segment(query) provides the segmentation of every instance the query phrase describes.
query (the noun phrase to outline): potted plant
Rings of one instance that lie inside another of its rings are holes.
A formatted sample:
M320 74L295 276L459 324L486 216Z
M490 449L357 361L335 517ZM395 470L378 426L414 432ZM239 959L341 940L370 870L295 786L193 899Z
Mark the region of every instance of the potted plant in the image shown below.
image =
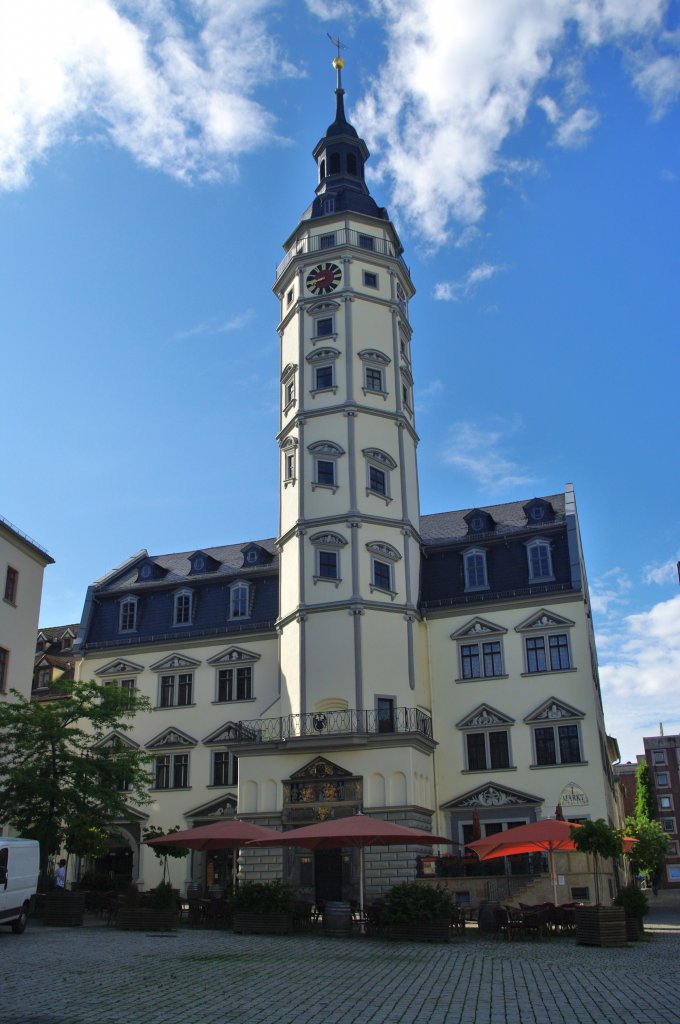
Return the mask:
M134 882L130 885L116 914L115 923L117 928L123 930L154 931L168 931L174 929L177 923L177 894L168 881L162 881L152 892L150 905L143 906L141 896Z
M244 934L288 934L292 929L292 923L295 900L293 889L277 880L270 882L242 882L236 888L233 899L233 932Z
M415 883L405 883L393 887L385 894L382 912L382 918L388 937L424 941L448 941L454 905L448 890L440 886L423 885Z
M636 886L630 885L622 888L614 900L615 905L623 908L625 915L627 937L629 941L636 941L642 938L644 934L644 925L643 920L650 907L646 895Z
M619 906L600 906L600 889L599 866L600 860L621 856L623 847L621 836L602 819L587 821L582 826L571 829L571 837L577 850L581 852L594 854L595 906L576 908L576 924L577 942L584 945L613 946L624 946L627 941L624 909Z

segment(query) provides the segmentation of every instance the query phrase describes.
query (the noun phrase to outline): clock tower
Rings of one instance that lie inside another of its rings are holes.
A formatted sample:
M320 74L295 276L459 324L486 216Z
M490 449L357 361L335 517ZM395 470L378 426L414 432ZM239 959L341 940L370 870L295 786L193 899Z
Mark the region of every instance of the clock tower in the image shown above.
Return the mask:
M285 244L274 287L282 309L278 330L281 342L280 497L280 614L281 714L307 717L344 712L370 730L399 731L398 716L430 702L419 690L415 634L420 568L419 509L408 302L414 292L397 233L386 212L369 194L364 172L369 150L345 116L341 72L345 62L339 57L333 61L336 72L336 117L313 151L319 177L314 200Z

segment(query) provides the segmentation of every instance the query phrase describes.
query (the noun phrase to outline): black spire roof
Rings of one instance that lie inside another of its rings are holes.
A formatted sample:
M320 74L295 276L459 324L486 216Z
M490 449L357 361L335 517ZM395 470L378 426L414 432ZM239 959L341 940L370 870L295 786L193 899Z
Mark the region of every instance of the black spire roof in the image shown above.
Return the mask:
M303 216L303 220L321 217L340 212L352 211L383 219L388 219L387 211L377 205L370 195L364 180L364 165L370 154L364 140L359 137L355 128L347 120L344 108L344 91L341 80L341 70L344 65L343 59L339 57L332 62L337 74L335 94L336 98L336 116L324 135L313 150L313 155L318 167L318 184L316 190L316 198Z

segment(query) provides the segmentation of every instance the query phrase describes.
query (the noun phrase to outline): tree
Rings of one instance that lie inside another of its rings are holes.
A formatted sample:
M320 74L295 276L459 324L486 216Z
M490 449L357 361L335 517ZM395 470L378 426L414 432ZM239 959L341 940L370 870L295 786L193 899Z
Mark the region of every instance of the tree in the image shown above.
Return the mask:
M626 819L625 828L626 835L638 840L629 855L633 876L643 874L647 877L653 876L662 868L665 857L669 849L669 840L661 825L658 821L630 817Z
M657 809L651 779L651 774L647 761L643 761L638 765L635 778L636 789L635 806L635 819L639 822L643 820L651 821L657 819Z
M168 857L175 859L185 858L189 854L189 849L164 845L160 847L153 846L152 840L162 838L182 830L179 825L177 825L165 832L160 828L156 826L149 826L143 830L143 838L145 843L149 844L156 858L160 860L163 868L162 883L167 882L168 866Z
M604 819L588 820L579 827L572 827L569 834L579 852L593 853L594 857L594 869L596 904L600 903L599 858L613 858L622 856L623 844L622 839L616 830L607 825Z
M113 685L90 681L65 684L60 698L49 702L31 702L14 690L15 703L0 703L0 807L3 821L15 827L23 836L40 841L42 870L45 875L49 858L65 846L72 853L95 856L101 853L105 838L117 819L127 816L128 802L141 806L150 801L148 795L150 755L123 740L138 712L151 708L146 698Z

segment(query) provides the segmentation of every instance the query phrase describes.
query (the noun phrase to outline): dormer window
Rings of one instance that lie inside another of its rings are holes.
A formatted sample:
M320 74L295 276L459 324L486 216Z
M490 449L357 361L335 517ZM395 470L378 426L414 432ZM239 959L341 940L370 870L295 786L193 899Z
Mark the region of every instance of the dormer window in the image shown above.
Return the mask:
M230 593L230 619L244 618L249 617L249 602L250 588L248 584L242 583L238 583L232 586Z
M551 554L551 547L549 542L545 540L534 540L526 545L527 551L529 578L530 582L552 581L554 578Z
M472 509L464 518L468 528L468 533L481 533L492 532L495 526L495 522L488 512L481 509Z
M192 621L192 615L193 595L191 590L182 590L175 594L174 599L174 616L173 621L175 626L190 625Z
M540 498L534 498L523 507L528 524L534 524L551 521L554 516L554 510L550 502Z
M119 632L133 632L137 630L139 598L133 596L129 596L122 599L120 604L119 619Z
M486 556L486 552L482 549L470 549L463 554L465 581L465 592L472 591L488 590L488 585Z

